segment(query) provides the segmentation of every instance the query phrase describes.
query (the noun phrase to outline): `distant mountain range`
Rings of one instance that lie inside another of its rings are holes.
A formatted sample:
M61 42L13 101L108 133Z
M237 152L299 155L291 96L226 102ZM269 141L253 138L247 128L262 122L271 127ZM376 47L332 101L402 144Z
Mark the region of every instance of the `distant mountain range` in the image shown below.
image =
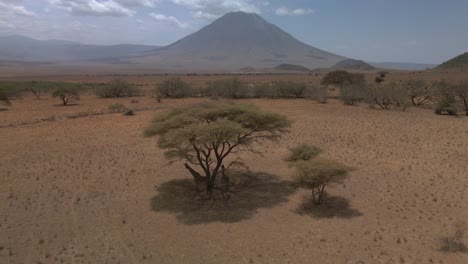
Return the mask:
M57 40L47 40L43 41L17 35L10 36L0 36L0 61L19 62L52 62L75 61L100 60L106 60L126 57L131 56L140 55L158 48L157 46L153 46L126 44L106 46L102 45L87 45L74 42Z
M38 40L18 35L8 36L0 36L0 66L17 65L32 66L42 64L50 64L71 65L75 63L86 64L99 64L101 68L106 65L121 65L123 70L126 66L141 69L158 69L168 71L180 71L184 72L201 71L239 71L243 69L272 69L279 66L276 70L291 70L292 64L296 70L303 71L307 69L330 68L364 69L371 70L375 67L380 68L408 70L419 70L436 67L435 65L404 63L367 63L363 61L354 60L313 47L298 40L286 32L253 13L231 12L196 32L170 45L163 47L144 45L123 44L119 45L88 45L69 41L53 40Z

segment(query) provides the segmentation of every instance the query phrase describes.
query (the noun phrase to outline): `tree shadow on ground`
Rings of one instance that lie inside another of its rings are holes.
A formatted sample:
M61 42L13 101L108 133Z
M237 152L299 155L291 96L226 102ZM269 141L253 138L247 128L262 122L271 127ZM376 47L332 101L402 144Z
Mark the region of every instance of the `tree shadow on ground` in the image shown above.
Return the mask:
M311 196L306 196L300 206L296 209L296 213L303 215L308 215L315 218L332 218L334 217L339 218L343 218L347 219L361 216L363 214L350 206L350 202L347 198L336 196L332 196L325 194L320 205L316 205L313 201Z
M277 176L265 173L237 172L233 175L231 171L230 176L231 180L238 180L236 185L231 190L229 200L222 199L206 200L194 200L194 184L192 179L181 179L169 181L157 187L157 193L150 201L151 207L154 212L167 212L175 214L178 221L190 225L216 222L233 223L242 221L253 217L258 209L263 208L270 208L279 205L288 201L288 197L295 192L296 188L288 181L279 180Z

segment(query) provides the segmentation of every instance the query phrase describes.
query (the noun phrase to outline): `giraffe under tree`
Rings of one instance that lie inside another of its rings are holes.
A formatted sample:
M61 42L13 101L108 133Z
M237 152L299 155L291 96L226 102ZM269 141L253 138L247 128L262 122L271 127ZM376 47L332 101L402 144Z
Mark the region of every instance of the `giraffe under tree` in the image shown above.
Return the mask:
M203 178L208 198L212 198L214 189L224 189L228 190L229 182L225 171L234 163L225 164L226 157L237 153L241 150L246 151L253 151L252 144L267 140L275 140L280 138L283 134L288 132L291 123L282 115L261 110L253 105L249 105L218 102L210 102L197 105L187 106L171 110L166 113L160 114L155 118L145 132L145 136L159 136L158 147L165 149L166 158L186 160L185 168L192 174L198 189ZM221 177L222 186L215 186L217 176Z

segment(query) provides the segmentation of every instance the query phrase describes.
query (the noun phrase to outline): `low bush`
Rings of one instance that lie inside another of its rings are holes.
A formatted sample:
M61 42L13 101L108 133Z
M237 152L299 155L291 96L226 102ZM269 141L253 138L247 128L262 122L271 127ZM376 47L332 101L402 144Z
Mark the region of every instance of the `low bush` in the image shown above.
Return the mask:
M130 97L138 95L139 91L135 86L131 84L124 80L116 79L111 81L107 84L102 86L95 87L95 94L100 97L103 98L111 98Z
M164 81L156 85L156 89L155 94L156 94L156 98L169 98L182 98L189 97L193 95L193 90L190 84L189 84L185 82L180 78L172 78L170 79L164 80Z
M249 92L248 86L237 78L230 78L232 79L219 80L207 83L207 86L204 91L204 95L214 98L218 98L239 99L246 98L250 97Z
M126 107L121 103L114 103L116 104L112 104L108 106L108 109L112 112L120 113L125 111Z
M325 187L329 184L338 183L345 179L348 175L350 168L336 161L323 159L316 159L314 160L309 160L299 161L294 164L296 171L295 181L299 186L310 189L312 193L312 197L314 204L320 204L322 200Z
M321 149L315 146L307 145L308 144L304 144L291 148L290 149L290 155L285 159L289 162L305 161L314 158L320 154L321 153Z

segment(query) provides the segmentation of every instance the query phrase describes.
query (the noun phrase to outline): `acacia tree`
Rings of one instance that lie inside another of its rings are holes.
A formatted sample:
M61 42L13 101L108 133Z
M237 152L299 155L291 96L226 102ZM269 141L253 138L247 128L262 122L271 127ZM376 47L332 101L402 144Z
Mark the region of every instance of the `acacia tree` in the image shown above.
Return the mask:
M420 106L427 102L431 100L432 98L428 84L425 81L421 80L410 80L405 83L405 85L409 96L411 100L411 103L415 106Z
M301 186L310 189L312 193L312 197L314 204L320 204L323 198L324 191L327 184L338 183L347 178L350 168L338 162L332 160L320 159L315 159L313 160L303 161L299 161L294 164L296 171L296 182Z
M63 86L56 89L52 92L52 97L57 98L57 97L61 99L64 106L68 105L72 100L80 100L78 87L76 87L73 85L65 85L67 86Z
M138 93L138 91L133 84L131 84L125 80L118 79L114 79L105 85L106 86L98 87L95 91L96 95L102 98L114 98L127 97L131 97Z
M158 146L165 150L165 155L168 159L179 160L187 160L185 166L190 172L194 178L196 186L201 182L205 184L208 197L211 198L214 190L217 176L224 173L234 162L225 165L227 157L242 150L252 151L251 143L267 140L276 140L289 130L290 123L284 116L274 113L263 111L252 105L231 104L215 102L211 102L188 107L178 108L156 117L145 131L145 136L159 136ZM194 170L190 165L195 166Z
M346 71L341 70L337 70L329 73L321 80L322 85L336 85L340 87L341 98L346 105L354 105L358 102L362 100L364 96L364 91L366 84L365 77L363 74L355 73L350 73Z
M29 89L33 94L36 98L36 100L40 100L40 96L43 94L47 93L50 89L50 83L39 82L37 81L32 81L30 85Z

